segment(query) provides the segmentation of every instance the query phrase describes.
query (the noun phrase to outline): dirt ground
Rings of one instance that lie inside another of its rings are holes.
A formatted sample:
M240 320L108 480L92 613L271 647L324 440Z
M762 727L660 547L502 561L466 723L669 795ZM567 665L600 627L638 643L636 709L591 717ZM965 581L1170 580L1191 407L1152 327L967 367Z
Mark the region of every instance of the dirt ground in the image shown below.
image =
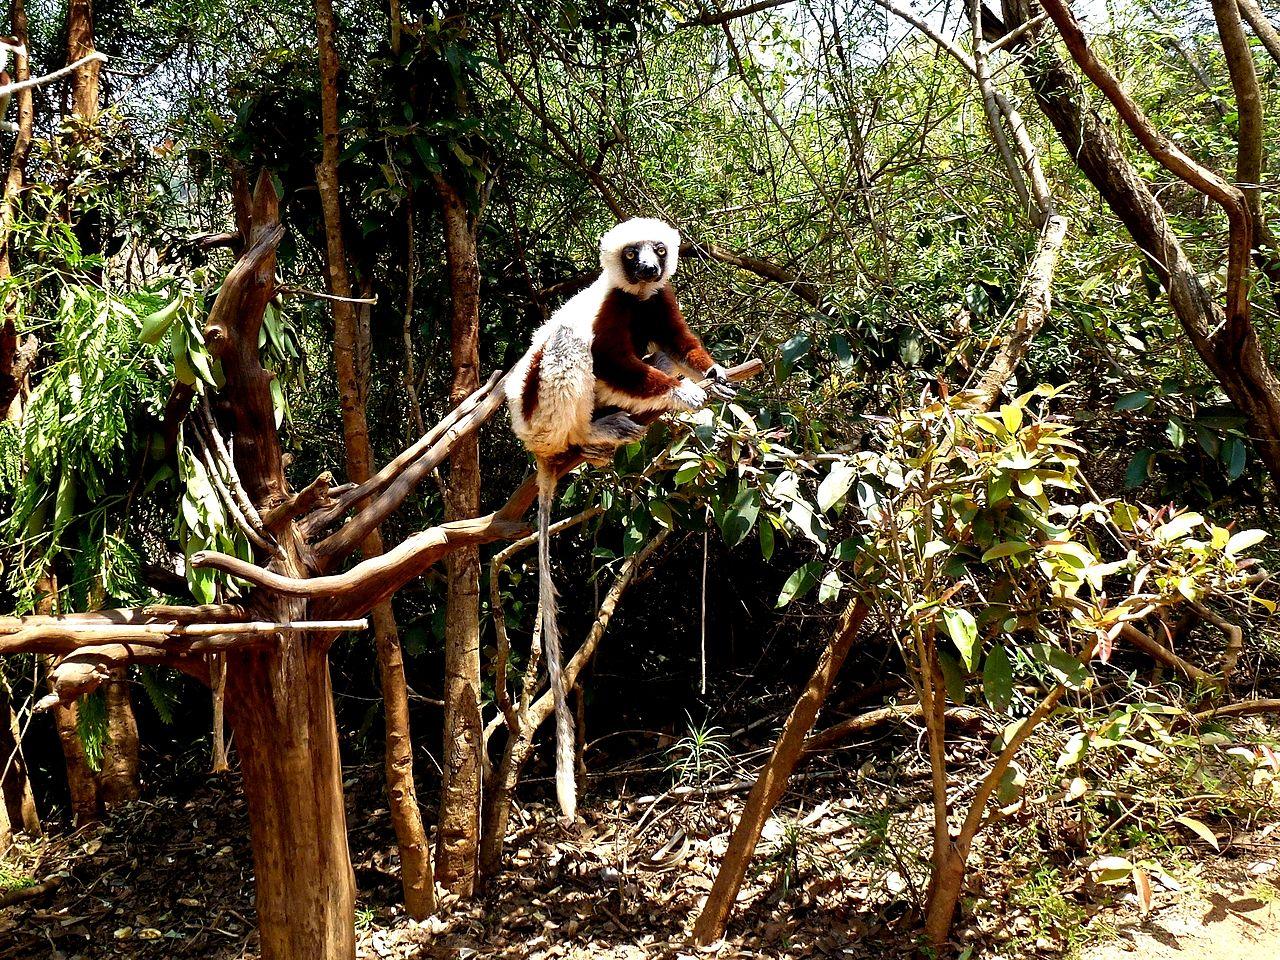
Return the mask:
M919 919L910 912L924 878L917 820L926 809L919 770L901 767L811 770L768 826L725 942L702 952L687 947L688 928L710 886L743 795L733 792L690 800L611 785L583 809L585 821L570 834L557 825L549 807L529 802L514 815L506 870L485 897L466 904L445 896L438 916L419 923L403 916L380 765L352 770L348 777L349 821L359 897L356 909L360 960L661 960L692 957L871 960L912 956ZM168 782L108 823L31 845L0 860L0 876L61 877L57 890L0 912L0 960L251 960L257 952L245 807L234 776ZM1220 857L1202 845L1155 887L1151 913L1141 917L1132 891L1089 884L1078 861L1058 866L1058 920L1047 923L1032 900L1016 896L1029 865L992 846L972 873L966 911L956 926L956 943L970 960L1176 960L1280 960L1280 829L1238 832Z
M1251 872L1247 868L1235 880L1220 875L1214 880L1217 888L1201 892L1182 891L1146 918L1129 917L1116 924L1116 938L1083 950L1081 960L1266 960L1275 960L1280 950L1280 897L1276 888L1265 882L1256 882ZM1255 873L1271 865L1265 860L1254 865ZM1275 870L1265 870L1271 876Z

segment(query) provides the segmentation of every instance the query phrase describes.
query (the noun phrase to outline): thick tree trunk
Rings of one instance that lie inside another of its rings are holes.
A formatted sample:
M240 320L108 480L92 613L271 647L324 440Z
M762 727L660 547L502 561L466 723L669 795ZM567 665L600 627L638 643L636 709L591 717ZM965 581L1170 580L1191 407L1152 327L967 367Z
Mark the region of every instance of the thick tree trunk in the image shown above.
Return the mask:
M316 169L325 225L330 292L339 299L332 302L335 331L334 353L345 442L348 480L362 484L374 473L366 411L369 366L358 359L369 355L369 323L360 323L352 298L345 245L337 167L340 148L338 122L338 61L334 37L334 19L330 0L316 0L322 88L323 159ZM435 910L434 880L429 842L417 800L403 654L390 599L378 603L371 611L384 704L385 730L385 769L390 810L399 850L405 907L411 918L422 919ZM383 554L381 531L375 527L360 543L365 559Z
M59 704L52 709L55 726L62 748L73 820L78 826L97 821L100 812L97 782L79 734L78 707L77 703ZM36 606L36 614L48 616L57 612L57 580L50 574L43 578L40 587L41 597ZM56 660L52 657L46 657L41 659L46 679L52 689L52 673Z
M107 740L104 745L102 768L99 774L99 793L104 809L110 810L139 796L139 741L137 725L131 702L129 683L126 677L128 667L123 667L113 671L112 679L103 684L107 722Z
M5 833L23 831L33 836L41 835L41 826L21 744L21 732L12 701L11 689L4 678L0 676L0 851L8 843Z
M354 877L348 852L338 741L327 660L329 636L283 633L265 648L227 652L226 706L236 743L250 815L262 960L354 960ZM269 373L260 366L258 339L264 309L275 291L276 246L282 233L272 181L261 174L250 201L243 183L237 184L237 222L246 250L225 281L204 328L206 342L223 363L227 384L218 397L236 435L233 460L247 495L264 516L289 499L278 435L275 431ZM304 545L292 524L279 536L279 552L270 560L269 569L287 577L305 576ZM274 621L301 619L308 612L305 602L256 593L254 615Z
M73 822L79 827L99 819L99 802L96 780L79 734L77 703L56 705L52 710L56 730L62 747ZM45 665L46 672L51 672L52 663L49 659Z
M723 937L730 913L768 817L785 791L790 776L803 754L805 741L869 610L858 600L846 612L838 629L821 656L818 664L786 722L769 758L751 791L732 835L712 888L694 927L693 940L705 947Z
M228 712L234 731L249 811L262 960L354 960L354 879L347 846L347 828L341 787L342 777L325 638L293 636L283 638L277 648L228 655Z
M92 0L70 0L67 16L68 42L67 56L69 65L95 51L93 27L93 11ZM76 117L90 121L98 112L101 61L94 61L76 69L72 75L72 110Z
M445 778L439 814L437 861L440 880L450 891L470 897L475 889L482 783L481 751L483 734L479 708L481 684L479 628L479 550L471 548L452 553L446 560L447 583L445 657ZM457 405L479 386L479 271L475 226L460 195L443 176L437 176L436 185L443 217L451 296L451 357L454 374L450 400ZM474 434L453 448L445 497L445 521L471 518L479 514L480 479L478 441Z

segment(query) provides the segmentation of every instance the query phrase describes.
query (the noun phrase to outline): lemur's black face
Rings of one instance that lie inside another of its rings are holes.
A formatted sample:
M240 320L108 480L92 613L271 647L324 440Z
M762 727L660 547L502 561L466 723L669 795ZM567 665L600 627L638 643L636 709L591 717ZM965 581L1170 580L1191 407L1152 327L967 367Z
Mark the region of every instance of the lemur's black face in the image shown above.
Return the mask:
M667 264L668 248L663 242L644 241L624 247L621 254L623 268L629 282L635 284L655 282L663 276Z

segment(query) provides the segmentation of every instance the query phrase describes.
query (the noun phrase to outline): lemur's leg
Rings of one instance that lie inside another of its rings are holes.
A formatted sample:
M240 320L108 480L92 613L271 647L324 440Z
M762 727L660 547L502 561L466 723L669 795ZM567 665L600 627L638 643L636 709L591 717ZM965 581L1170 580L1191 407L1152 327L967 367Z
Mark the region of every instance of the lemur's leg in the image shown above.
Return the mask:
M606 466L611 462L618 447L638 441L644 436L647 429L645 425L636 422L623 410L592 420L587 440L581 447L582 453L587 462L595 466Z

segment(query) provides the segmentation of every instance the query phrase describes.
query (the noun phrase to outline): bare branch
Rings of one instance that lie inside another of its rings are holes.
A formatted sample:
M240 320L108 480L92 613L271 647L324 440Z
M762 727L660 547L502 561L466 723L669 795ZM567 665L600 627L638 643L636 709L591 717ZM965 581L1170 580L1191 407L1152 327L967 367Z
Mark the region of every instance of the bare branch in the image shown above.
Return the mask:
M1236 0L1240 12L1248 22L1253 31L1276 64L1280 65L1280 33L1268 19L1256 0Z
M315 509L322 504L328 503L333 489L333 477L329 471L324 471L304 489L292 495L288 499L267 511L262 520L264 528L269 531L277 531L284 528L290 521Z
M321 530L338 519L345 512L364 500L381 492L425 453L433 457L432 470L440 462L431 451L431 447L462 418L474 411L481 402L490 397L492 391L496 390L502 376L501 371L495 371L486 383L455 407L431 429L366 481L353 485L339 493L335 492L333 505L318 512L307 520L305 532L310 533Z
M280 294L290 296L300 296L334 302L340 302L354 304L376 304L378 300L377 296L369 297L354 297L340 296L313 290L304 287L291 285L282 285L276 289Z
M1238 116L1236 181L1244 195L1245 201L1255 223L1263 218L1260 187L1263 156L1263 114L1261 97L1253 55L1245 34L1236 0L1211 0L1212 7L1232 84Z
M42 86L69 75L81 68L93 62L107 60L106 55L98 51L94 51L86 56L46 75L30 78L26 80L0 85L0 97L5 97L26 89Z
M792 0L759 0L744 7L723 11L705 11L699 16L685 21L676 25L681 28L718 25L772 9L790 2Z
M0 617L0 635L16 632L31 626L65 626L74 630L82 625L105 624L135 624L166 623L185 624L201 622L235 622L247 620L247 609L235 604L210 604L194 606L152 605L134 608L123 608L57 615L34 615L22 617Z
M379 482L380 486L369 486L368 491L378 490L366 506L340 529L317 545L316 553L319 558L340 558L357 548L365 537L395 511L425 477L445 460L457 443L472 434L497 411L506 398L503 389L504 378L495 373L487 384L476 391L456 409L452 422L422 456L415 457L410 454L424 446L420 441L381 471L369 483ZM365 483L356 492L367 490Z
M1221 683L1219 679L1182 658L1167 646L1159 642L1132 624L1127 623L1122 627L1120 635L1134 646L1155 660L1173 669L1189 680L1211 686L1217 686Z
M1052 286L1058 257L1067 233L1068 220L1064 217L1052 214L1047 220L1041 234L1036 256L1028 273L1027 295L1010 332L976 388L976 393L984 409L989 409L996 403L1001 391L1014 374L1030 347L1032 340L1042 327L1050 311Z
M318 620L281 622L251 621L236 623L202 623L184 624L173 622L129 623L122 624L67 621L52 624L39 622L0 636L0 655L28 652L64 654L80 648L119 644L137 644L163 651L163 655L200 652L243 645L256 639L282 633L337 633L364 630L368 622L361 619L348 620Z

